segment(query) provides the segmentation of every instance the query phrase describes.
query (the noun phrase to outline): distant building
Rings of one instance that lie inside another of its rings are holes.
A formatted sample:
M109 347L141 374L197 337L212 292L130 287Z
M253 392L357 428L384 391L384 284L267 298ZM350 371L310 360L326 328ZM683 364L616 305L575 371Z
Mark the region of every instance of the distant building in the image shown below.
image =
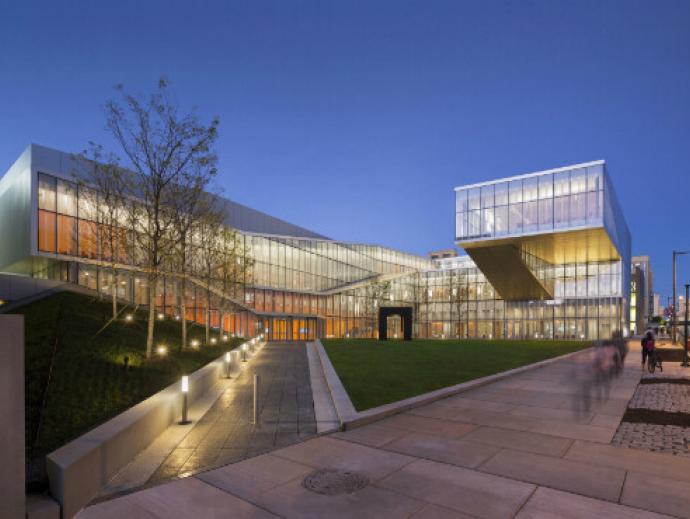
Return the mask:
M652 312L653 316L661 316L663 313L663 309L661 305L660 299L660 295L656 293L652 294L653 303L652 308Z
M647 326L650 319L654 314L653 274L649 258L646 254L645 256L633 256L631 260L631 289L630 312L630 329L635 333L641 333Z
M449 249L445 249L429 252L426 256L431 260L439 260L444 259L453 258L458 256L457 250L453 248Z

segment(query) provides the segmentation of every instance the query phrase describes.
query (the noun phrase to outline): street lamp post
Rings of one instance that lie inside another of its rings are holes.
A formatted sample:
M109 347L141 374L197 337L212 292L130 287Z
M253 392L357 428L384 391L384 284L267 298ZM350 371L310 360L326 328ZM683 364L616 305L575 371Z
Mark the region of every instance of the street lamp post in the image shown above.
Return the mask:
M690 309L690 305L688 303L688 297L690 290L690 284L686 283L685 286L685 321L683 324L683 361L681 365L686 369L690 364L688 364L688 310Z
M673 295L672 318L672 343L675 344L677 340L676 333L676 324L677 320L676 309L677 305L676 284L677 284L676 277L676 257L680 255L684 255L688 253L688 251L677 251L673 250Z

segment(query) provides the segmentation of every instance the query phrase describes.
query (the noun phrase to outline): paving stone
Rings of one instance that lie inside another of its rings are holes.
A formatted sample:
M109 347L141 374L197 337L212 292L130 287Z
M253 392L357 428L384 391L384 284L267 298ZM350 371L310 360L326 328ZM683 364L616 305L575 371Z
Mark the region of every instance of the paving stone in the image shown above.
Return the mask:
M617 502L619 497L625 476L625 470L606 467L530 453L507 450L503 450L494 456L481 466L480 470L490 473L584 495L590 497Z
M412 433L386 444L383 449L413 456L470 468L478 466L499 451L499 447L473 442L417 433Z
M539 487L519 512L515 519L570 519L593 518L620 519L660 519L668 517L629 507L547 488Z
M371 481L375 481L391 473L412 462L414 458L391 452L371 448L354 443L328 437L318 437L318 438L299 443L283 449L273 451L273 455L277 456L310 466L316 469L328 468L354 471L366 475Z
M156 482L209 469L221 464L294 443L316 434L316 423L312 400L306 349L304 343L268 343L252 360L252 364L235 378L231 386L193 427L150 478L149 482ZM253 373L260 375L260 403L261 425L251 424L253 409Z
M458 467L425 460L419 460L406 466L378 483L379 486L393 490L401 494L482 518L500 518L513 517L535 489L534 485L515 481Z
M630 471L627 476L621 497L621 503L640 508L684 518L690 518L690 482L673 479L666 477L662 477Z
M491 427L479 427L479 428L467 434L464 438L466 440L495 446L559 457L563 455L572 443L572 440L532 432L520 431L515 431Z

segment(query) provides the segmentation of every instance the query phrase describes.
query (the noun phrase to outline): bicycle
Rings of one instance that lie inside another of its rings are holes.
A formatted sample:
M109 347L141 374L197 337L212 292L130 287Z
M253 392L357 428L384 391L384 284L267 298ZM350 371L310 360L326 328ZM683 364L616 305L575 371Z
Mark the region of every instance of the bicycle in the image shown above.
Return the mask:
M648 369L649 373L654 373L657 366L662 373L663 371L663 367L662 360L660 355L656 349L653 350L648 353Z

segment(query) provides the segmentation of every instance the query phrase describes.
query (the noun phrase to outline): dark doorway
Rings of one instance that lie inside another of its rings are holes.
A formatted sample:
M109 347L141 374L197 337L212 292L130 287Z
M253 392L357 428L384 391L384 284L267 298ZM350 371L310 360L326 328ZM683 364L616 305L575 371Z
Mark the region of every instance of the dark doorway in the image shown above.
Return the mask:
M388 336L387 331L387 318L394 315L401 316L403 327L403 336L404 340L412 340L412 307L380 307L378 320L379 326L379 340L387 340Z

